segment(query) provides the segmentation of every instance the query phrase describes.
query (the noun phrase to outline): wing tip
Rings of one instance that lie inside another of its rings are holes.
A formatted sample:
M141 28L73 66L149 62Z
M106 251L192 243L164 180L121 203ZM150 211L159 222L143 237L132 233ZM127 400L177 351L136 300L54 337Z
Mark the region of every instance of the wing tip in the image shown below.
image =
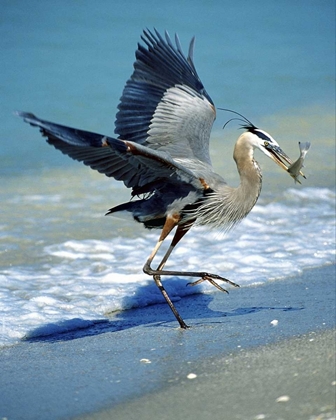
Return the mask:
M28 112L20 111L17 110L13 112L14 115L23 119L23 121L33 126L40 126L41 120L32 113Z
M16 110L12 113L16 116L20 117L24 119L37 119L37 118L33 113L22 111Z

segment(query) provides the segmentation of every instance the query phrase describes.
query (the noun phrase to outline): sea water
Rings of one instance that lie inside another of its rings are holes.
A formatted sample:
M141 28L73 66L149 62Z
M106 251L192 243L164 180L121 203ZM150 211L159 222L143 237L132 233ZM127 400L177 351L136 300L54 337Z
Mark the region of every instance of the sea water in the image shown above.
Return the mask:
M38 132L11 114L16 109L30 111L45 119L111 135L116 108L124 83L131 73L134 53L142 28L155 27L179 33L184 48L193 34L197 36L195 62L206 88L217 106L228 107L245 114L253 123L270 132L294 161L299 156L298 141L309 141L313 144L305 162L307 179L298 185L282 170L260 154L255 154L264 172L262 193L258 203L247 218L235 229L227 234L202 228L192 229L179 244L166 265L170 270L208 271L219 274L243 286L261 284L300 274L303 270L335 263L335 171L333 65L333 2L318 3L310 1L279 2L204 2L200 0L157 4L152 2L66 2L3 2L0 25L2 58L1 75L1 158L0 271L0 345L11 345L25 337L53 334L68 329L83 328L118 311L164 302L152 279L142 273L142 267L158 239L159 231L144 229L133 221L103 215L113 205L129 200L129 193L123 185L72 161L46 144ZM240 133L236 124L220 130L231 115L218 111L212 139L211 154L215 169L233 186L239 183L232 156L234 142ZM190 278L168 277L163 282L173 301L189 294L219 292L210 285L186 286Z

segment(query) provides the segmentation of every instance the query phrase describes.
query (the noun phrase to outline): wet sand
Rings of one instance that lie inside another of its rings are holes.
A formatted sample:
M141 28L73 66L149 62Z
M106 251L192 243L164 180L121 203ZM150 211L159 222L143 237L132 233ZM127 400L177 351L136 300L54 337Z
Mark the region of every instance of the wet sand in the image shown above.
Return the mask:
M0 418L15 419L138 419L204 419L332 419L335 413L335 265L309 270L292 278L270 282L264 285L231 289L229 297L221 292L205 295L191 296L175 303L181 314L192 327L186 331L179 330L167 305L156 305L115 314L109 321L101 320L90 328L53 336L24 341L18 345L0 350Z
M236 354L227 355L201 362L197 367L193 367L192 372L180 380L178 384L121 404L114 408L79 418L89 420L103 420L116 419L120 420L177 419L191 420L200 419L222 420L229 419L259 420L264 419L314 419L318 420L335 418L335 330L321 333L312 333L267 346L263 346L250 350L244 350Z

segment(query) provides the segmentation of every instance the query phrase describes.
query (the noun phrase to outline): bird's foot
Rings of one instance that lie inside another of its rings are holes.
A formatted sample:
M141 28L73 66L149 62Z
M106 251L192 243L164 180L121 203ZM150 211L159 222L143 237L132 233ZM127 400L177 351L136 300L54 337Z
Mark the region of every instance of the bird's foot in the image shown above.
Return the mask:
M218 289L223 292L228 293L228 291L219 285L214 279L224 281L230 284L235 287L240 287L239 285L229 280L218 275L204 273L204 275L202 275L202 278L196 281L187 283L187 285L194 286L199 284L205 281L207 281L212 284L212 285Z

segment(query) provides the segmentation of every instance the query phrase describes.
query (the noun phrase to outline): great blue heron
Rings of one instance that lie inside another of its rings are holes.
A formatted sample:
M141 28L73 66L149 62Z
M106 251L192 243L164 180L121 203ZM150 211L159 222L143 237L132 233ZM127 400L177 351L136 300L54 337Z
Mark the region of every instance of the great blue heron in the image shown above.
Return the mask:
M207 281L226 292L216 281L220 280L235 286L239 285L223 277L205 271L191 272L164 270L165 265L174 248L194 224L230 229L244 218L253 208L261 192L262 177L260 168L254 157L254 149L259 149L286 171L292 162L271 136L237 113L246 131L239 137L235 145L233 155L240 177L240 185L236 188L230 187L220 175L214 172L209 155L209 141L211 129L216 115L216 110L197 73L193 60L194 38L190 42L188 55L184 56L177 35L174 44L166 32L164 38L156 31L145 30L141 38L144 44L138 44L133 74L126 84L118 108L115 127L116 138L72 128L42 120L29 113L17 112L25 121L40 128L42 135L47 137L47 142L63 153L108 176L124 182L125 186L132 189L131 196L138 198L111 208L107 214L125 211L131 213L136 221L143 223L146 228L162 228L159 239L142 270L153 278L182 328L188 327L176 309L161 282L161 276L184 276L200 278L194 284ZM151 264L163 242L174 228L176 228L171 244L157 268L152 268Z

